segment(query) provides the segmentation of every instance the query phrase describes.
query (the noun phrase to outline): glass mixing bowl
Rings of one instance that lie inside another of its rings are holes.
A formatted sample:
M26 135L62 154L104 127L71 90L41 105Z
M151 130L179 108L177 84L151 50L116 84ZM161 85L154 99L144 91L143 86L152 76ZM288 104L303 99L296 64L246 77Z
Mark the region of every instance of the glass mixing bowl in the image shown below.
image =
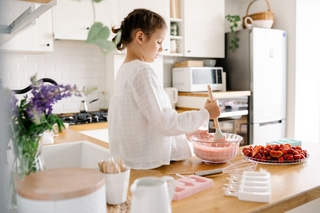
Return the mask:
M193 144L194 154L205 162L212 163L224 163L232 159L238 154L239 150L239 146L241 142L244 139L240 136L235 134L225 133L226 141L227 142L213 142L214 138L214 133L209 133L207 134L200 134L191 136L190 140Z

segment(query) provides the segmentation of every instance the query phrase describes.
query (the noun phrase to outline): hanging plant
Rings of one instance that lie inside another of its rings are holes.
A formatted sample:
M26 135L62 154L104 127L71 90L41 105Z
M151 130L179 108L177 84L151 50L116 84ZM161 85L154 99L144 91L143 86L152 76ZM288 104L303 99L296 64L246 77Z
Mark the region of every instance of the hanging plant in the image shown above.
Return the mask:
M238 39L235 35L235 29L239 27L241 24L241 20L239 16L238 15L230 16L232 15L227 15L225 18L230 22L231 36L231 38L230 43L228 48L233 52L236 48L239 48L239 43L238 45L239 37Z
M111 52L116 49L116 45L119 43L121 36L121 31L117 32L116 38L114 42L112 41L107 40L110 34L110 29L106 26L105 26L100 22L96 22L95 19L95 10L94 3L98 3L102 1L103 0L90 0L92 1L93 15L93 24L90 28L86 42L87 43L91 43L96 45L99 46L102 53L107 54Z

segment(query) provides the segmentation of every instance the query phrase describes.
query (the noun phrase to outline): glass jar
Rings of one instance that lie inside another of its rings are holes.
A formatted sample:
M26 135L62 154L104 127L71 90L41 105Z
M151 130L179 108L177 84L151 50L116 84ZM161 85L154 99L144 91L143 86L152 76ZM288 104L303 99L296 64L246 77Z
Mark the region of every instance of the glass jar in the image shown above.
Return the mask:
M42 144L40 140L41 136L40 134L39 136L33 137L26 136L22 136L14 142L12 142L12 150L14 158L11 166L9 184L8 208L10 212L17 212L17 197L16 199L17 192L16 187L19 181L26 176L36 172L45 170L45 164L44 159L42 155Z
M105 91L102 91L100 95L99 101L100 100L99 106L100 110L107 110L108 108L108 106L107 99Z
M171 23L170 30L171 28L170 35L174 36L178 36L178 25L175 23Z

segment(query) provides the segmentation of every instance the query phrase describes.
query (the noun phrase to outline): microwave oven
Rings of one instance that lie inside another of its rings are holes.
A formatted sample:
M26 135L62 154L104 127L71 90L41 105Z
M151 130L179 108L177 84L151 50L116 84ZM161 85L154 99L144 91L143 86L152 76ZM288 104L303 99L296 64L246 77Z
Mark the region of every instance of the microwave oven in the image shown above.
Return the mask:
M172 73L173 87L177 88L180 92L192 92L207 91L207 85L210 85L212 90L219 91L226 91L226 73L224 72L222 67L181 67L177 68L173 68Z

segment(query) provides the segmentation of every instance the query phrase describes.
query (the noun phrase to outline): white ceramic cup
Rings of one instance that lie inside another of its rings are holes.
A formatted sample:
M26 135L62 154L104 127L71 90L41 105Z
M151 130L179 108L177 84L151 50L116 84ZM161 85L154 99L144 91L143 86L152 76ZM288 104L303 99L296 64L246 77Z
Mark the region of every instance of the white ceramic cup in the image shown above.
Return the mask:
M251 29L253 27L270 28L272 27L273 21L274 20L254 20L250 17L246 17L244 21L245 26L249 29ZM248 20L250 20L251 24L248 23Z
M179 42L176 40L171 40L170 43L170 49L171 53L177 53L178 52L178 48Z
M172 108L175 109L175 105L178 101L178 92L177 88L171 87L168 87L164 88L164 89L168 96L170 100Z
M129 184L130 173L130 169L129 169L124 172L120 173L108 174L103 174L105 175L106 195L106 199L107 203L111 205L115 205L123 203L126 201Z

